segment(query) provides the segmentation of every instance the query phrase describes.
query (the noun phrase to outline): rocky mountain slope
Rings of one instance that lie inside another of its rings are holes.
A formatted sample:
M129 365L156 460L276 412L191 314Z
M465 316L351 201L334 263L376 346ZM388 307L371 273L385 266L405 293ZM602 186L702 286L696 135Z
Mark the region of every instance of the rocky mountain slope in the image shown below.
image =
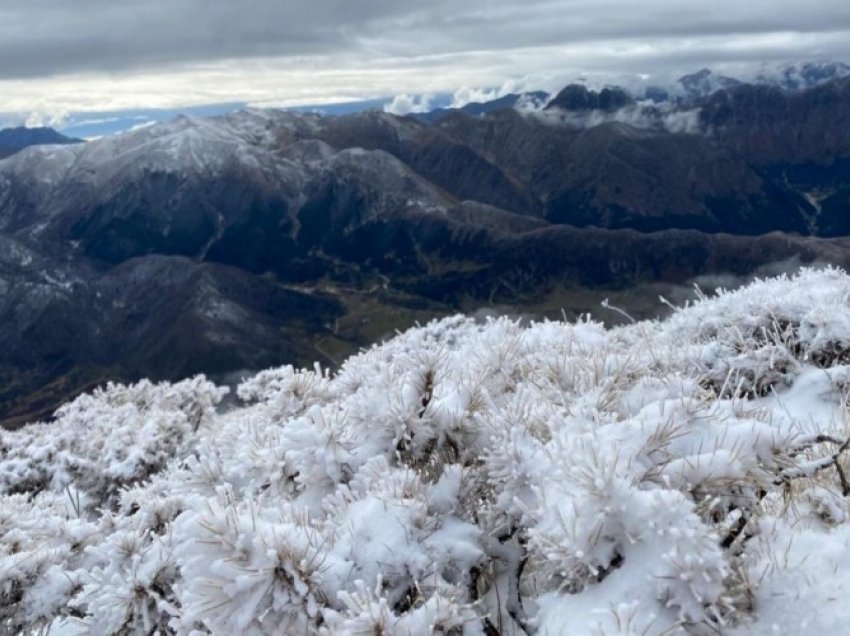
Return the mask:
M637 285L681 284L703 274L747 275L776 261L850 263L847 235L850 138L841 132L850 113L850 79L837 79L808 90L789 92L765 86L737 85L685 102L649 105L620 91L567 87L542 111L498 109L477 114L449 113L432 123L375 112L336 117L253 110L211 119L186 118L85 144L30 147L0 162L0 238L6 246L0 257L0 326L2 387L0 421L16 422L50 410L58 400L103 379L172 378L200 370L223 373L283 362L311 363L316 357L331 363L403 325L457 310L520 304L532 315L559 315L561 309L586 312L606 296Z

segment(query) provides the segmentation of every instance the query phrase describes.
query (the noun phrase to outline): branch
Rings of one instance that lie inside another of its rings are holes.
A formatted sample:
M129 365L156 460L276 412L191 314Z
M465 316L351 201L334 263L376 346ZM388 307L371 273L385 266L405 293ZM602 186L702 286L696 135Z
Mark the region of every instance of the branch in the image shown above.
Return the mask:
M810 477L832 466L836 468L842 488L843 497L850 496L850 482L840 462L841 455L850 447L850 438L842 441L827 435L818 435L806 442L802 448L807 448L818 443L830 443L840 445L838 449L830 456L809 462L790 471L784 471L781 476L783 481L803 477Z
M522 542L513 545L505 542L514 537L515 531L502 540L498 539L488 539L484 541L484 547L489 556L500 561L505 566L508 583L508 597L506 601L505 608L508 614L522 631L529 636L536 634L536 629L531 623L523 607L520 592L520 580L527 561L527 555Z

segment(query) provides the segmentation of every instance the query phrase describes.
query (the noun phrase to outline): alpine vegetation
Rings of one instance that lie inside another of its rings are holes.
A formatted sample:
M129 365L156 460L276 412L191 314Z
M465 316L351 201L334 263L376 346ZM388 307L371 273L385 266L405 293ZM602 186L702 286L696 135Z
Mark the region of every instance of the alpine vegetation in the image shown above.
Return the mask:
M53 422L0 433L0 620L6 632L65 634L324 634L605 635L843 633L850 620L850 480L850 276L828 269L757 282L737 292L722 292L679 309L669 319L608 330L591 320L526 324L503 318L482 323L458 316L417 328L349 359L338 371L273 369L246 380L237 390L244 405L226 412L215 408L226 391L200 377L175 384L110 385L62 407Z

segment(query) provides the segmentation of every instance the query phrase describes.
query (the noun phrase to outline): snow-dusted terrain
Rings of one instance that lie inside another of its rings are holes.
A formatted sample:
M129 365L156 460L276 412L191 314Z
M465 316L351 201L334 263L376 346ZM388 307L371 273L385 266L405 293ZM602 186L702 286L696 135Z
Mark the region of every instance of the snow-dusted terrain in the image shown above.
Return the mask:
M273 369L246 380L237 392L245 405L222 414L214 408L225 392L200 377L172 385L111 386L63 407L52 424L35 424L0 437L0 621L7 632L166 634L772 634L845 633L850 619L850 486L845 478L850 361L850 276L838 270L805 271L793 279L772 279L683 308L664 321L608 330L593 322L520 324L504 318L481 324L459 316L412 330L348 360L337 373Z
M178 117L174 120L84 144L61 146L32 146L0 163L0 231L31 239L64 231L75 224L82 227L98 205L106 205L154 179L171 177L184 188L190 182L220 183L228 178L239 182L239 190L277 196L287 201L296 212L309 192L331 177L366 180L371 188L379 194L370 211L373 216L390 215L393 211L422 202L424 209L442 212L454 199L420 177L391 154L379 150L367 151L357 147L334 148L320 138L328 133L329 121L316 115L251 109L215 118ZM174 200L153 204L140 194L139 200L116 216L148 215L150 225L161 224L166 237L177 223ZM403 139L412 125L384 113L373 113L369 116ZM209 221L215 225L218 238L229 220L218 209ZM199 209L213 206L194 201ZM202 249L194 256L205 256Z

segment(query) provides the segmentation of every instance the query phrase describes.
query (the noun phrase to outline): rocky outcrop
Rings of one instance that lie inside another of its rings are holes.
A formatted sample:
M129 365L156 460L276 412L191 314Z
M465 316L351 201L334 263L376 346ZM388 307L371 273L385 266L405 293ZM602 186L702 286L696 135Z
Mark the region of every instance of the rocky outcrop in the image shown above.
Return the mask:
M634 99L623 89L618 87L605 87L599 92L591 90L581 84L571 84L559 92L546 106L546 110L558 109L575 112L598 110L611 113L634 103Z

